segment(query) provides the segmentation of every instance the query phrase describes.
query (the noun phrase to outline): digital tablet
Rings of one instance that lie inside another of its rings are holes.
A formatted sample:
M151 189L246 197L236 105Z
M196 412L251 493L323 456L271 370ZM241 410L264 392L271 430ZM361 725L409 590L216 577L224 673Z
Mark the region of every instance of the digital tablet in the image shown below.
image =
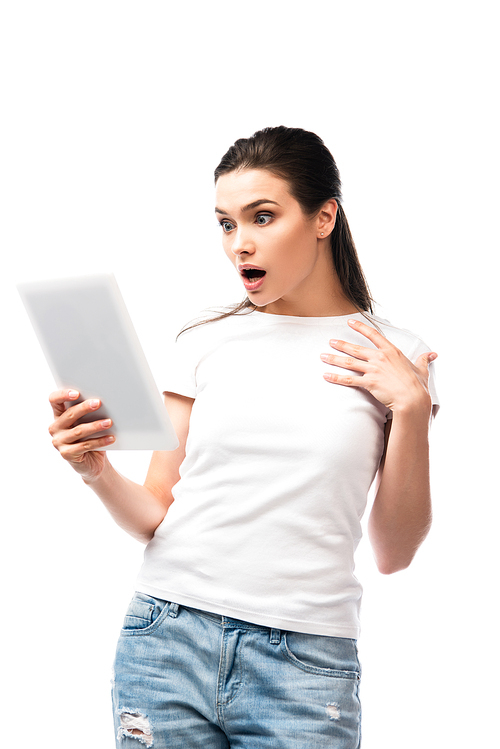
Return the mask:
M82 421L111 418L114 426L93 436L112 434L117 438L106 450L174 450L179 444L172 424L145 357L114 276L110 274L42 281L18 284L18 289L58 387L78 389L81 397L75 403L91 398L100 398L102 405L98 410L85 417Z

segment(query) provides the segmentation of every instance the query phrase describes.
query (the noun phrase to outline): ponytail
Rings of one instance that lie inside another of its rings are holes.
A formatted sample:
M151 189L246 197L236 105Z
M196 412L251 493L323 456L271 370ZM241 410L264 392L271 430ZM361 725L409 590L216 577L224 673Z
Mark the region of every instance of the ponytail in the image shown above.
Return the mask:
M344 294L360 312L368 312L373 315L373 301L364 275L346 216L341 204L339 202L335 226L331 234L331 248L334 267L338 276Z

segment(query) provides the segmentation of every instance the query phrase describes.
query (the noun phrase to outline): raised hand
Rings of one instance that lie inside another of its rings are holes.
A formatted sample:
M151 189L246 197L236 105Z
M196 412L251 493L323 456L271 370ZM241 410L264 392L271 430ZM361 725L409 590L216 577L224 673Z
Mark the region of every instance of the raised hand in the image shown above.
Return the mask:
M428 366L438 355L434 352L428 352L420 355L414 364L393 344L371 326L357 320L348 320L349 326L370 340L377 347L374 349L339 340L330 340L331 348L344 352L348 356L341 356L333 354L322 354L321 359L326 363L351 371L353 374L340 375L331 373L323 374L326 381L349 387L362 387L395 413L423 408L427 408L430 414L432 405L428 387L429 373Z

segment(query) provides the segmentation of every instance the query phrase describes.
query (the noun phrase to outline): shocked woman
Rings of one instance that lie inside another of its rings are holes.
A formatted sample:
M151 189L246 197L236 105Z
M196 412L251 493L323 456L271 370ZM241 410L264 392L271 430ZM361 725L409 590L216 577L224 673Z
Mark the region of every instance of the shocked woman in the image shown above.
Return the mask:
M101 448L114 439L92 436L110 425L99 420L75 427L80 416L99 410L100 402L88 401L66 408L64 403L79 396L64 390L51 395L55 419L50 429L55 446L106 505L120 526L147 545L144 561L118 643L113 694L118 747L136 747L138 741L158 749L305 749L316 748L355 749L360 746L359 664L357 650L361 588L354 574L354 553L361 536L361 521L372 481L377 483L368 529L378 567L385 575L408 567L429 529L431 520L428 435L430 420L438 405L430 365L436 355L418 337L373 315L372 302L342 206L339 172L330 153L319 136L301 129L270 127L234 143L215 171L217 217L221 227L223 248L246 289L245 302L188 327L179 337L165 385L165 403L181 444L175 452L155 452L143 487L116 473Z

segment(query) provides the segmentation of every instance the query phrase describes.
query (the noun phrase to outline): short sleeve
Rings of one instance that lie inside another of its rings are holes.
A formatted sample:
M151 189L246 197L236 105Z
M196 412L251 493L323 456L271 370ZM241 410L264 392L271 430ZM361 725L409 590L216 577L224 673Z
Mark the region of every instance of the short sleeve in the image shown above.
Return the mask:
M435 417L440 407L440 403L436 387L436 381L435 362L431 362L429 366L429 381L428 385L432 403L433 411L433 415ZM423 353L430 352L432 349L422 340L418 339L412 351L407 355L411 362L415 364L419 356ZM393 414L390 410L387 415L387 419L392 418Z
M191 338L188 332L180 336L175 342L168 346L165 359L165 375L162 384L163 392L171 392L192 398L196 398L196 375L197 357L191 344Z

